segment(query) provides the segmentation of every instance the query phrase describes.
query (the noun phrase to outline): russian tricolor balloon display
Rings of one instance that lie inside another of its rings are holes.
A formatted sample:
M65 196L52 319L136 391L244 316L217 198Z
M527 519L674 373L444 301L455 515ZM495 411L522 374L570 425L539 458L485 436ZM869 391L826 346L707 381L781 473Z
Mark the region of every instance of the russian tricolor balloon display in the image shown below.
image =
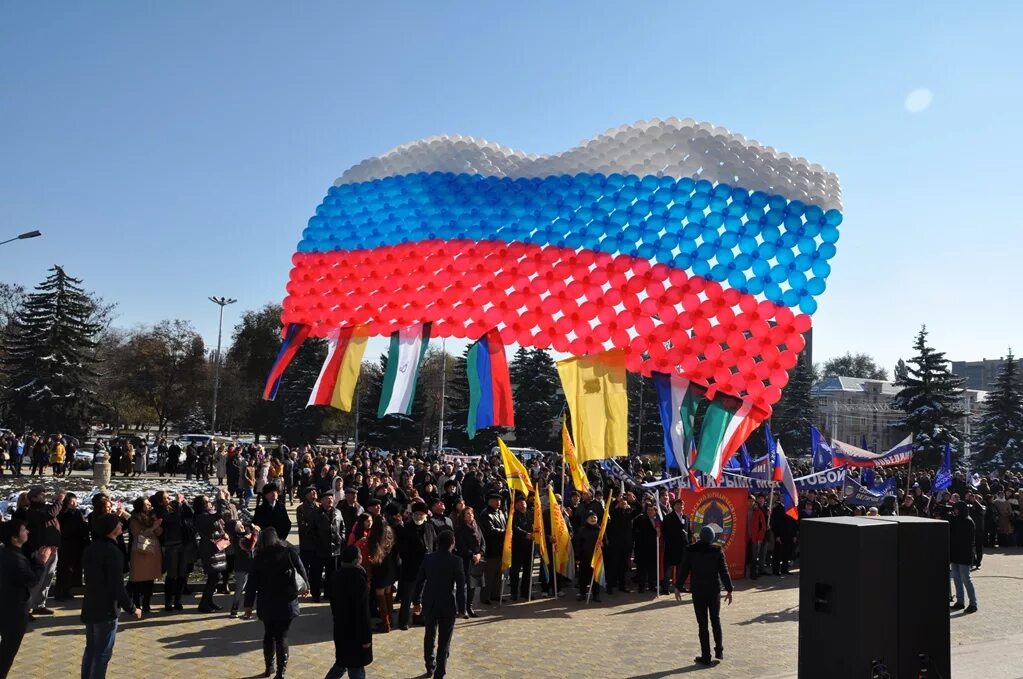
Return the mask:
M283 322L310 326L312 336L325 336L338 327L362 325L369 334L384 336L415 323L432 323L431 336L477 339L495 327L504 342L580 355L622 348L630 371L674 373L751 402L765 413L780 398L829 275L842 217L838 177L815 165L707 124L671 119L617 128L558 155L533 156L467 137L435 137L404 145L352 167L331 187L308 224L294 256Z

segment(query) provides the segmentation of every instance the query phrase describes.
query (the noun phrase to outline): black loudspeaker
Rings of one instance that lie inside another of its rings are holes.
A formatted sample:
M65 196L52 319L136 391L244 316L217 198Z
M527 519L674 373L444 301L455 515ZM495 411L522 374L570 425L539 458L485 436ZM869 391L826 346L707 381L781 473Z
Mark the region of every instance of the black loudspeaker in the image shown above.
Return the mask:
M948 606L949 582L949 526L947 522L910 516L887 516L880 519L896 524L898 531L898 652L897 671L892 674L900 679L917 679L922 667L927 670L927 676L936 679L947 679L951 678L950 661L950 622Z
M898 638L896 632L898 608L898 567L896 563L900 525L874 518L844 517L800 521L800 566L798 679L865 679L884 676L884 669L894 678L898 649Z

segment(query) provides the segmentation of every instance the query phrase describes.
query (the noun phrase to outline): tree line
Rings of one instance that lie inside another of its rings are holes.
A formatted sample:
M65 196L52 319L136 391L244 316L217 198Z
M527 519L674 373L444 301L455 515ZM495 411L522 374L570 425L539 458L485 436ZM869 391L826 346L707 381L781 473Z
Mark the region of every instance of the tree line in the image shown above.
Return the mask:
M127 329L112 326L114 306L83 288L81 282L56 265L31 293L15 285L0 284L0 414L4 428L83 434L93 425L117 430L155 428L161 431L209 431L215 357L189 320L173 319ZM276 401L261 400L262 385L281 346L281 305L269 304L244 313L231 332L229 347L221 359L217 430L226 433L249 432L259 439L280 437L294 444L326 439L392 448L438 446L443 395L443 444L469 452L487 452L500 434L520 445L555 451L560 448L560 421L566 407L553 357L545 350L518 348L509 363L516 417L515 430L485 429L469 440L466 430L469 400L465 352L456 357L432 345L425 357L411 415L375 417L388 357L367 360L362 364L353 413L305 404L328 351L325 340L307 339L285 374ZM964 448L964 380L952 374L944 354L929 346L925 326L914 339L914 355L894 368L895 385L902 387L892 404L905 415L895 426L914 435L918 460L936 465L947 442L960 454ZM801 355L769 423L791 454L808 454L810 426L818 420L812 387L824 377L835 375L887 380L889 373L867 354L846 354L816 366ZM989 392L972 437L973 467L1023 466L1023 395L1017 365L1010 350L994 388ZM630 372L627 385L629 396L629 453L658 456L664 453L656 392L651 381ZM751 453L762 452L762 436L750 439Z

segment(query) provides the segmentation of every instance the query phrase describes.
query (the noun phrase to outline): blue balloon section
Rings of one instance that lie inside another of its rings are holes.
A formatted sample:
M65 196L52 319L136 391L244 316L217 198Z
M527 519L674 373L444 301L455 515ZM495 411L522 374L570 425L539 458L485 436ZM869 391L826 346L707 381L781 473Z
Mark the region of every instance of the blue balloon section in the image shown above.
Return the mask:
M620 254L659 262L812 315L817 308L816 297L824 292L842 218L842 213L763 192L687 178L587 174L518 179L451 173L420 173L331 187L304 232L298 252L326 252L365 249L433 239L463 239L529 243Z

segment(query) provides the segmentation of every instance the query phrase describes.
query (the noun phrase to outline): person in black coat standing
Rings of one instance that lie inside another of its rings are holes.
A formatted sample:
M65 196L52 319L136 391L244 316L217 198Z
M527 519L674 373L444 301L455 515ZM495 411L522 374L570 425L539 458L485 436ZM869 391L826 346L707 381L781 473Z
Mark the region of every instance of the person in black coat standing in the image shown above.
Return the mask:
M468 618L466 611L466 583L462 560L453 553L455 539L453 533L446 531L437 537L437 551L425 557L419 571L414 592L414 614L423 613L426 627L424 641L424 659L427 673L435 679L441 679L445 676L456 615Z
M367 575L361 564L361 552L354 544L345 548L341 555L339 568L330 574L326 584L326 595L330 603L334 626L335 665L326 673L325 679L340 679L347 672L351 679L366 679L365 667L373 662L371 619L369 605L369 583Z
M267 483L264 487L262 492L264 501L256 508L253 517L253 524L257 525L264 530L270 527L274 528L280 540L286 540L292 527L292 523L284 503L279 501L279 490L275 483Z
M633 521L637 512L629 505L624 493L616 499L611 511L607 527L607 535L608 547L605 557L607 593L612 594L616 588L623 593L630 592L626 584L626 579L628 568L628 559L633 547Z
M276 679L284 679L289 657L287 636L291 623L299 613L298 597L299 591L295 584L296 573L308 583L308 577L296 548L280 539L274 527L262 529L257 542L256 551L246 585L245 606L245 619L251 619L253 604L256 604L257 616L264 624L263 650L265 665L264 676L269 677L272 672L276 652Z
M428 520L426 504L422 502L417 502L412 505L412 520L401 527L397 532L397 547L400 558L398 596L400 603L398 622L400 629L408 630L410 621L413 592L420 567L426 555L435 551L437 537L433 523Z
M954 505L952 518L950 524L949 550L952 575L956 592L956 603L951 606L951 610L962 610L965 606L965 614L977 612L977 598L970 571L974 559L975 535L976 528L969 512L969 506L966 502L960 501ZM964 603L964 586L970 601L968 608Z
M770 526L775 542L772 557L772 573L777 576L789 574L789 562L792 556L798 527L797 520L792 518L786 511L781 501L777 500L770 517Z
M99 534L83 553L82 560L85 585L81 616L81 620L86 626L86 643L82 661L82 676L91 679L101 679L106 676L106 670L112 655L118 624L118 609L128 612L137 620L141 618L143 612L134 605L126 590L123 578L124 559L117 542L123 530L123 524L116 515L107 513L97 519L96 530Z
M663 593L667 594L672 580L673 569L677 570L684 560L690 543L690 529L688 517L684 514L685 506L683 499L675 499L672 503L672 512L665 515L662 522L663 545Z
M717 659L723 659L723 647L720 617L720 593L722 585L726 592L724 599L729 606L732 600L732 584L723 552L719 546L715 544L716 532L712 526L706 525L700 530L700 540L688 548L686 557L676 571L676 600L680 601L685 581L691 574L690 589L693 599L693 608L698 623L701 654L694 659L697 664L711 665L710 644L708 629L708 613L713 631L715 644L714 652Z
M0 550L0 623L0 679L6 679L19 649L27 627L30 592L37 584L43 575L44 565L53 554L53 547L41 546L31 561L21 550L29 537L28 529L23 521L15 519L0 524L0 540L4 546Z

